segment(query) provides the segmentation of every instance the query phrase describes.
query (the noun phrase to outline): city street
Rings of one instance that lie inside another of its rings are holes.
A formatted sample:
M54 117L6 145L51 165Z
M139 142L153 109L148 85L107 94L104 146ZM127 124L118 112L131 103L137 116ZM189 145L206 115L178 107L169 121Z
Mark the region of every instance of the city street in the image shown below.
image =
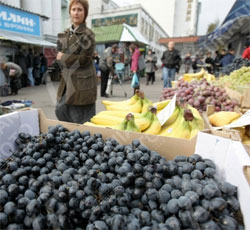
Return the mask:
M9 100L32 100L34 103L32 107L35 108L41 108L45 113L48 118L53 119L57 119L55 115L56 93L59 82L50 82L46 84L48 85L43 85L31 87L28 87L20 89L17 96L0 97L1 102ZM161 70L159 70L156 75L156 80L154 84L146 86L146 79L145 77L141 79L141 88L144 92L147 97L154 102L159 101L163 87L163 82L161 79ZM110 100L114 100L118 101L122 100L126 100L123 89L118 83L113 86L113 97L108 98ZM101 111L105 109L101 101L107 99L100 96L100 82L98 85L98 96L96 104L96 110L97 112ZM127 81L122 84L127 93L127 99L133 95L133 90L130 86L131 81Z

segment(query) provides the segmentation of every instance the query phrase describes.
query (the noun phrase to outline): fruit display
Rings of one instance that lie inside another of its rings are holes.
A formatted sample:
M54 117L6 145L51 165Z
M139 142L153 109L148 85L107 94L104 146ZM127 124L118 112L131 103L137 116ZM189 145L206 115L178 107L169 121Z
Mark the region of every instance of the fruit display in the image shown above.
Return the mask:
M210 74L202 68L200 72L194 73L187 73L183 75L182 79L185 81L190 82L194 80L202 80L200 79L205 78L208 82L215 81L216 79L214 75Z
M239 104L235 99L230 99L227 94L225 89L215 86L209 83L206 79L203 79L199 81L192 81L189 83L182 80L178 81L177 88L164 88L162 95L160 100L170 100L176 93L178 100L182 99L190 105L195 108L200 112L206 111L208 105L214 105L216 111L234 111L235 106Z
M222 68L222 72L224 75L228 75L232 72L241 68L245 66L248 67L250 66L250 61L248 59L236 58L235 58L232 64L230 64Z
M201 116L197 110L189 105L185 105L184 103L177 103L175 110L169 119L162 125L158 119L157 115L169 102L169 100L154 104L155 106L151 106L152 102L147 104L147 111L140 113L136 113L132 114L122 110L120 111L103 111L91 118L91 122L84 123L84 125L94 126L109 127L109 128L127 131L140 132L147 134L165 136L170 137L187 139L191 139L198 134L198 132L204 129L204 122ZM132 100L134 100L136 96L133 96ZM134 104L138 103L135 99ZM158 107L158 111L156 107ZM131 124L128 126L127 124Z
M220 78L218 82L216 82L217 85L226 86L234 90L238 90L240 91L242 87L249 87L250 89L250 67L243 67L230 73L230 75L227 75L223 77L220 77Z
M141 144L139 140L133 140L131 144L122 145L112 138L103 139L101 134L97 133L91 136L89 131L80 132L77 130L69 132L63 126L49 127L48 133L36 136L20 133L16 141L18 149L10 159L0 160L0 229L42 229L131 230L151 230L168 229L172 230L189 229L244 229L241 221L238 217L240 206L237 196L237 187L231 184L217 179L215 163L208 159L204 159L197 154L190 156L176 156L174 160L167 160L154 151Z

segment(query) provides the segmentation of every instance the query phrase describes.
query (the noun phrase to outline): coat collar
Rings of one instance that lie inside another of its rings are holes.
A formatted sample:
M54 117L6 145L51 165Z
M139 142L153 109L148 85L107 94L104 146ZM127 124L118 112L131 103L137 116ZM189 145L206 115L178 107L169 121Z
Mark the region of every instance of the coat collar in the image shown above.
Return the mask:
M65 32L68 33L73 32L77 35L79 35L83 34L86 28L86 23L83 23L79 25L75 31L73 31L72 27L67 29Z

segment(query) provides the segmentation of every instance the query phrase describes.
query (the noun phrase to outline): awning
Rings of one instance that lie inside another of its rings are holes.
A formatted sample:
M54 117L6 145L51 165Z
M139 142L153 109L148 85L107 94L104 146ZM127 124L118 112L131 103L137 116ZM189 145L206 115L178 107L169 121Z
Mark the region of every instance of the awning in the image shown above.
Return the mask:
M23 43L32 44L41 46L52 47L56 47L56 44L49 42L41 38L33 36L22 34L10 32L2 30L0 30L0 40L8 40Z
M123 41L126 42L136 42L146 45L150 44L149 43L144 37L137 29L126 24L123 24L123 28L124 27L122 35L120 41L123 42Z
M229 12L221 26L218 28L213 32L207 35L203 36L198 40L198 44L200 48L209 47L215 47L229 41L236 33L249 33L250 31L250 0L236 0L236 1L232 8Z
M102 43L121 42L136 42L140 44L145 45L149 44L142 34L135 28L130 26L126 24L121 24L117 25L114 25L97 27L93 27L92 29L95 34L95 38L97 43Z

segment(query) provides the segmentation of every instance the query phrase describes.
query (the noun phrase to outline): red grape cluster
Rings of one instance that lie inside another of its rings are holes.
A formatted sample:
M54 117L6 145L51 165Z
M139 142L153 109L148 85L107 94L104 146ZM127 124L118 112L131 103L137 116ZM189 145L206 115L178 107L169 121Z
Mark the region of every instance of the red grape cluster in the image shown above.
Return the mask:
M203 80L197 81L187 82L183 80L178 81L177 88L164 88L162 95L160 99L162 100L171 99L176 93L178 101L181 99L197 109L199 112L206 111L208 105L215 105L215 111L234 111L235 106L239 104L235 99L230 99L226 92L225 88L220 88L209 83L208 83L206 79L201 79Z

